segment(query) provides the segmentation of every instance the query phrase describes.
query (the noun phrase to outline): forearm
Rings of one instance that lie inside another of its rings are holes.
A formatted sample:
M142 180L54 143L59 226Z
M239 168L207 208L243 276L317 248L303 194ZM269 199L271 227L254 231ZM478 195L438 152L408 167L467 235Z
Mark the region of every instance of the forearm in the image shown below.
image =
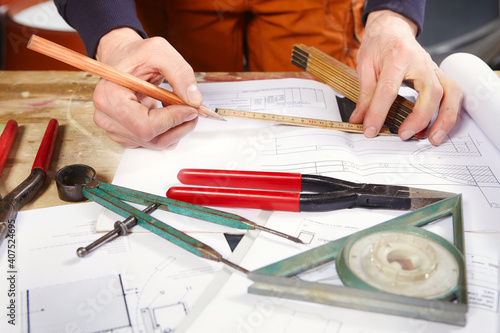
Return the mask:
M366 24L368 16L370 13L381 10L389 10L405 17L410 20L416 25L417 29L416 35L418 36L422 30L424 20L425 6L426 0L367 0L365 10L363 16L363 23Z
M384 34L393 29L399 29L398 35L401 35L401 33L406 32L408 36L412 36L414 37L418 35L419 27L415 22L399 13L396 13L390 10L378 10L371 13L367 19L366 24L366 29L365 33L369 34L372 33L379 33L384 30Z
M98 44L102 36L115 29L123 27L128 27L138 32L143 37L147 37L141 24L136 15L135 4L134 0L55 0L55 3L61 16L78 32L84 43L88 56L95 57Z
M100 61L109 65L114 66L115 63L120 61L124 54L129 53L126 49L129 43L142 39L137 33L137 32L127 27L120 28L114 29L110 31L100 38L95 54L95 58Z

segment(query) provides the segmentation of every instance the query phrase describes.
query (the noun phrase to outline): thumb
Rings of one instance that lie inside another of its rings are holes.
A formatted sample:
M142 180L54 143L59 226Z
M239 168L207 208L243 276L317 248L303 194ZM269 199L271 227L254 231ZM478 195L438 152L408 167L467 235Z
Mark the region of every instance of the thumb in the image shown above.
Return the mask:
M181 98L186 101L186 103L192 106L198 106L202 105L203 101L203 98L200 90L196 81L195 79L195 82L188 85L188 86L185 91L185 96L186 94L185 100L182 96Z
M192 68L186 61L174 48L170 43L164 39L157 38L155 41L159 44L156 49L161 51L157 52L155 56L159 53L162 60L157 62L159 64L158 69L173 88L173 92L187 104L194 107L202 106L203 98L199 88Z
M171 130L183 124L184 123L192 121L198 117L198 112L194 109L190 107L183 105L173 105L163 108L153 109L148 112L149 120L153 128L152 131L153 136L157 136L161 134Z

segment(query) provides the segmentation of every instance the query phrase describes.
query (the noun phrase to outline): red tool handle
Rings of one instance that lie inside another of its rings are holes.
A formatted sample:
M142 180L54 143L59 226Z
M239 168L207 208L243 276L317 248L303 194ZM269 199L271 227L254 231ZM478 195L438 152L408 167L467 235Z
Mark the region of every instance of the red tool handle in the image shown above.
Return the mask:
M49 168L54 147L58 132L59 125L56 119L51 119L48 125L41 143L33 164L32 170L39 168L43 170L46 173Z
M18 131L18 123L14 120L9 120L6 125L0 137L0 176L2 172L8 158L8 156L12 147Z
M171 187L165 195L169 198L199 205L239 208L248 208L268 210L299 212L299 205L300 193L294 192L261 191L257 190L224 189L214 188L185 187Z
M197 185L221 187L246 188L255 189L265 189L301 192L301 174L297 173L273 172L247 171L225 170L197 169L182 169L178 174L178 178L181 183L191 185Z

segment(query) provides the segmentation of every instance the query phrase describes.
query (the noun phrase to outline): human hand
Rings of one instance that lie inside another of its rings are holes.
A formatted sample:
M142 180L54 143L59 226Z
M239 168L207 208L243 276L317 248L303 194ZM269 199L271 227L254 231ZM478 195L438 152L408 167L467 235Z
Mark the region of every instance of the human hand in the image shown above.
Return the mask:
M357 69L360 84L360 88L357 106L350 118L350 122L357 123L363 123L363 131L366 137L373 137L377 135L383 124L388 112L396 97L402 81L413 87L419 94L412 112L401 125L398 133L402 140L406 140L422 130L428 125L435 112L439 107L438 115L429 132L429 141L435 145L439 145L459 119L459 114L462 97L460 86L441 71L428 54L415 39L417 28L414 22L396 13L386 10L371 12L368 17L360 48L357 57L358 64Z
M97 125L107 131L109 138L129 148L142 147L157 149L164 149L174 147L181 139L195 128L198 115L196 107L202 105L202 97L197 85L192 68L172 46L165 40L161 38L142 39L134 30L127 28L121 28L112 31L101 38L96 55L96 59L117 69L158 85L166 78L171 85L175 94L190 106L182 105L164 105L158 108L158 102L154 99L103 79L99 81L94 91L93 100L95 106L94 121Z

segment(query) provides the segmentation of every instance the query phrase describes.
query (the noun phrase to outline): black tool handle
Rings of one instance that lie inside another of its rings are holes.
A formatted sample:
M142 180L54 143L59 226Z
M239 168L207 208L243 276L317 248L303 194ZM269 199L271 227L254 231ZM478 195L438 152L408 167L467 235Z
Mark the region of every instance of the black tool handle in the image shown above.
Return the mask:
M300 211L309 212L322 212L331 211L354 207L358 205L358 194L346 193L346 191L340 191L338 192L329 192L313 194L301 194L299 202Z
M412 199L408 197L388 196L382 195L360 194L358 197L358 202L357 206L367 208L377 208L395 210L410 210L412 205L411 204Z
M300 211L319 212L331 211L336 210L356 207L385 209L396 210L411 210L411 198L398 196L379 194L354 193L350 191L339 191L337 192L327 192L315 194L301 194L300 196L299 203Z
M325 192L342 191L350 190L354 193L357 189L361 189L365 184L360 183L356 183L334 178L318 175L302 174L301 179L301 191L310 192Z

